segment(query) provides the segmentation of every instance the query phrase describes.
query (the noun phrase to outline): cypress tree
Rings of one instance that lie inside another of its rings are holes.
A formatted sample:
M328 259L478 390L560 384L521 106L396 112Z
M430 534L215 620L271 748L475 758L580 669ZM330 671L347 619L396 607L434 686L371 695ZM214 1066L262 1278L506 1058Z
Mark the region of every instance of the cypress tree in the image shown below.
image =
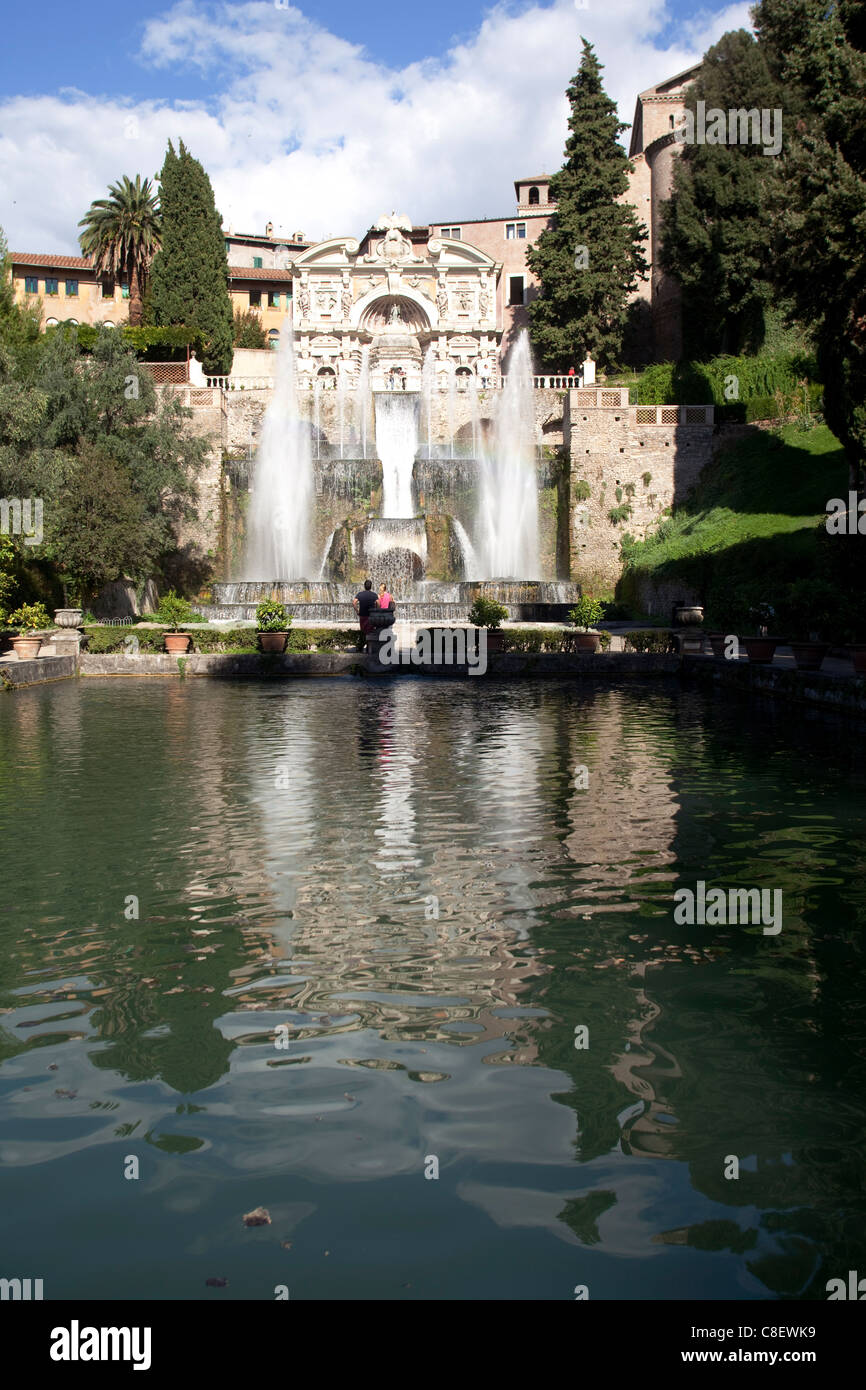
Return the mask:
M774 272L777 286L789 298L798 317L813 329L824 390L825 418L846 449L852 488L866 489L866 51L862 7L845 0L762 0L754 12L756 30L769 67L786 89L785 118L787 124L780 192L775 209Z
M584 38L580 68L567 91L571 107L564 165L550 182L550 197L558 203L552 224L527 251L527 263L542 285L540 295L530 306L530 338L545 367L560 370L578 361L589 350L602 367L618 363L627 320L629 296L647 270L641 244L647 238L632 207L618 200L627 190L630 164L618 138L626 127L619 121L614 103L603 90L600 65L592 47Z
M765 309L771 299L770 272L772 242L768 190L778 175L779 160L764 155L761 144L686 144L676 166L672 196L662 209L661 265L678 279L682 287L683 356L701 361L723 353L736 354L759 349L765 334ZM771 77L763 53L747 30L726 33L705 55L699 76L686 95L685 107L695 115L698 101L704 101L707 109L781 109L781 90Z
M162 247L154 259L148 298L149 310L158 326L183 325L200 330L204 337L203 367L209 375L228 374L232 364L233 321L224 238L209 177L198 160L194 159L181 140L176 153L170 140L160 176L160 200L162 215Z

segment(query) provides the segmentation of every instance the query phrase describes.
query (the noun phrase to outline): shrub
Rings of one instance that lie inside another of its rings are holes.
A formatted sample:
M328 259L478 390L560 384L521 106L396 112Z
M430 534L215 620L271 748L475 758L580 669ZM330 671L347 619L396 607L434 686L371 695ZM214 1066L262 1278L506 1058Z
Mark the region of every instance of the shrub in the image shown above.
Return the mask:
M501 604L494 600L477 595L468 614L468 622L474 626L497 629L508 616L508 610Z
M572 486L572 492L574 500L579 501L587 501L591 496L591 488L589 483L582 479L578 479Z
M608 512L608 518L612 525L616 525L622 523L630 517L632 513L632 507L627 503L623 503ZM621 491L617 488L617 492Z
M576 604L569 610L568 619L575 626L585 630L592 627L601 620L604 611L602 602L588 595L581 595Z
M52 628L54 625L51 617L43 603L36 603L22 605L8 616L9 627L17 627L25 631L37 631Z
M157 609L156 620L170 627L172 631L177 632L181 623L189 622L193 617L193 611L189 602L171 590L161 600Z
M636 630L623 635L626 648L632 651L642 653L665 653L670 649L672 641L671 635L668 631L660 630Z
M261 632L284 632L290 628L292 619L287 616L285 607L281 602L271 599L266 599L258 605L256 611L256 631Z

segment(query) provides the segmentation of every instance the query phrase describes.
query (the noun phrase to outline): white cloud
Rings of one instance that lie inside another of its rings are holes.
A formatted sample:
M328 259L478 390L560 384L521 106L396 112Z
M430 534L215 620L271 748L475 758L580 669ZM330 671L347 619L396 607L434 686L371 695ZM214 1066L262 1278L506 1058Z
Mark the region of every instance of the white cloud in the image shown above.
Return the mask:
M212 86L209 101L123 103L70 89L59 94L13 98L0 104L0 184L7 194L1 217L14 250L76 250L76 225L89 203L122 173L154 174L161 164L167 138L181 137L210 173L221 213L238 230L262 229L269 219L285 233L360 235L381 211L397 207L418 222L503 215L512 209L514 177L559 168L566 132L565 89L579 62L581 33L592 42L605 69L604 81L624 120L630 122L637 92L691 64L726 29L749 26L748 3L735 3L716 13L698 12L672 41L659 42L671 19L665 0L589 0L589 9L578 9L572 0L557 0L547 8L494 7L471 39L455 45L445 56L391 70L297 10L263 2L214 6L183 0L147 25L141 53L142 62L181 75L192 70Z

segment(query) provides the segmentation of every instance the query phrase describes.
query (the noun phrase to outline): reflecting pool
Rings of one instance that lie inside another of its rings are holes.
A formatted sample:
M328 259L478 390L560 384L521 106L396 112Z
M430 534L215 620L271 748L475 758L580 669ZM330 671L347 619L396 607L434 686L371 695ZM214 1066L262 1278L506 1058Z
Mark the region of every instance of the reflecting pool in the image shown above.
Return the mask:
M594 1298L825 1298L824 1283L862 1264L865 1085L863 760L856 731L785 707L722 701L659 681L629 686L404 678L391 681L92 680L59 683L0 697L0 825L4 879L0 917L0 1275L43 1277L46 1298L270 1299L284 1285L292 1297L572 1299L579 1284ZM697 882L783 891L784 927L675 925L673 892ZM242 1216L262 1205L272 1222L248 1229Z

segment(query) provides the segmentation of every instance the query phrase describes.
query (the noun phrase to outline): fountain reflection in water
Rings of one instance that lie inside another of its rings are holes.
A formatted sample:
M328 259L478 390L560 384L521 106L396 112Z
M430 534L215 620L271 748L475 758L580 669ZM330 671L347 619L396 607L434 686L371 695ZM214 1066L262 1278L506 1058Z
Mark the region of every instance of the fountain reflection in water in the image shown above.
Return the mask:
M510 357L507 384L500 394L491 435L478 441L481 468L480 547L485 576L531 579L540 577L538 533L538 486L536 468L536 429L531 354L528 335L524 330L520 335Z
M264 421L249 510L247 551L245 569L248 577L262 579L296 579L309 573L311 568L309 529L313 500L313 473L309 424L299 419L293 331L287 325L281 343L272 399Z

